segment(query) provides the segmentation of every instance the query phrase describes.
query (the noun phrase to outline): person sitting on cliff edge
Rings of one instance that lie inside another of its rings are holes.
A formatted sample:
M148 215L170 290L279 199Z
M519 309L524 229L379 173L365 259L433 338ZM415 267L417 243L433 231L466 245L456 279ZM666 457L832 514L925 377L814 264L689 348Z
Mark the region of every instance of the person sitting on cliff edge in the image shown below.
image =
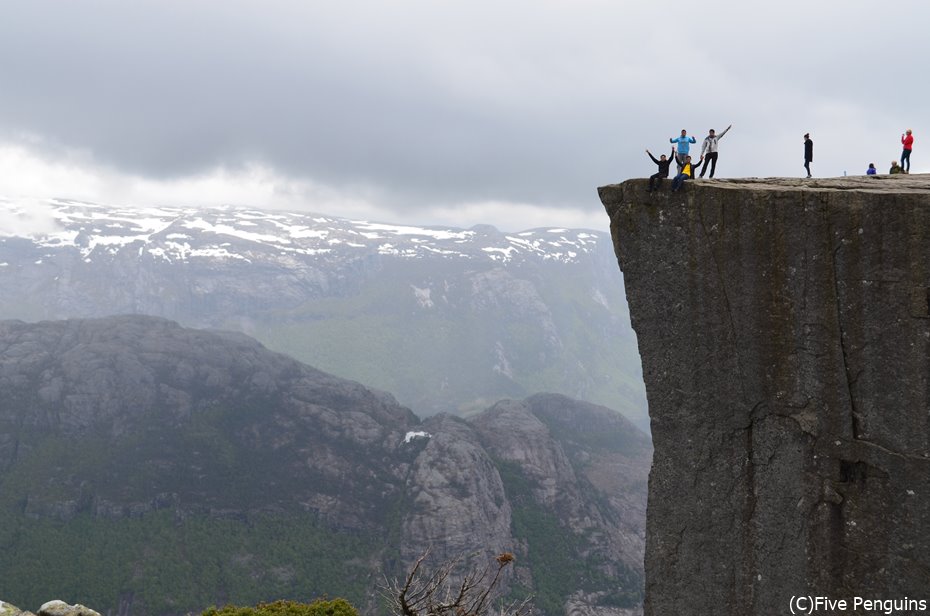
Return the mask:
M650 176L647 192L651 192L660 188L661 184L661 179L668 178L671 159L675 157L675 148L672 147L670 156L667 160L666 155L661 155L660 160L657 160L647 148L646 151L647 154L658 167L658 172Z
M689 179L693 179L696 168L700 164L703 157L696 163L692 163L691 156L685 156L682 162L682 168L680 173L673 179L671 188L672 192L677 192L682 186L685 180Z

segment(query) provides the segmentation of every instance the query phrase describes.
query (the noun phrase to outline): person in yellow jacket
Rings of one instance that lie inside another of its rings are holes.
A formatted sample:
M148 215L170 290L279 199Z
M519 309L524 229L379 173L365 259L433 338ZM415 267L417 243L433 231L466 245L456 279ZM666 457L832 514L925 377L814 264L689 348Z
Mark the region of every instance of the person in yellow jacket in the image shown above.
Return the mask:
M682 186L686 179L693 179L696 168L700 165L703 155L697 163L693 163L690 156L686 156L685 155L680 173L673 179L671 188L672 192L678 191Z

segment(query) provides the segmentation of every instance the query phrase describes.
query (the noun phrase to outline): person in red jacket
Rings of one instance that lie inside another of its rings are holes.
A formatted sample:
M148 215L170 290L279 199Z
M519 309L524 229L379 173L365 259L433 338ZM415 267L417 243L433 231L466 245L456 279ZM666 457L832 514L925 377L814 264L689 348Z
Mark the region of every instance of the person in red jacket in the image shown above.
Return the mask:
M901 138L901 142L903 146L903 150L901 158L901 166L903 169L904 173L909 173L910 165L910 157L914 140L911 129L907 129L905 134L902 134Z

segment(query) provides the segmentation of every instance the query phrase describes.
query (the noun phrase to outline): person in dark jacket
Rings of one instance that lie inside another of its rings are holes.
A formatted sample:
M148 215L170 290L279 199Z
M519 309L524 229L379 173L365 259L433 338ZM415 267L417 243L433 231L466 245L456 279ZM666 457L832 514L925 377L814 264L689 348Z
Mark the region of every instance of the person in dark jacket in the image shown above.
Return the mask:
M810 168L810 164L813 160L813 142L808 133L804 134L804 166L807 172L807 177L810 178L812 177Z
M685 156L682 162L682 168L680 173L673 179L671 188L672 192L677 192L682 186L685 180L694 178L696 167L700 164L703 157L696 163L692 163L692 160L690 156Z
M668 178L670 165L675 156L675 148L673 147L669 158L666 158L666 155L661 155L660 160L657 160L648 149L646 151L647 155L651 158L654 163L658 165L658 172L650 176L649 181L649 186L647 191L651 192L660 188L662 178Z

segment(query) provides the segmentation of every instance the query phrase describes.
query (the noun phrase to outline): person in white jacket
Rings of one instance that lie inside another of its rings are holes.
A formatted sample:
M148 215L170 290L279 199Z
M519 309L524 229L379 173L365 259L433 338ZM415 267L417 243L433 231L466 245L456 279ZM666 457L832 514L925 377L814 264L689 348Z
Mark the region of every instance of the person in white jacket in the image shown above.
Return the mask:
M729 125L725 130L716 136L714 129L710 129L708 135L704 140L702 146L701 154L704 159L704 162L700 172L700 177L703 178L707 169L709 162L711 166L709 178L714 178L715 169L718 156L718 141L723 138L725 134L729 131L732 125Z

